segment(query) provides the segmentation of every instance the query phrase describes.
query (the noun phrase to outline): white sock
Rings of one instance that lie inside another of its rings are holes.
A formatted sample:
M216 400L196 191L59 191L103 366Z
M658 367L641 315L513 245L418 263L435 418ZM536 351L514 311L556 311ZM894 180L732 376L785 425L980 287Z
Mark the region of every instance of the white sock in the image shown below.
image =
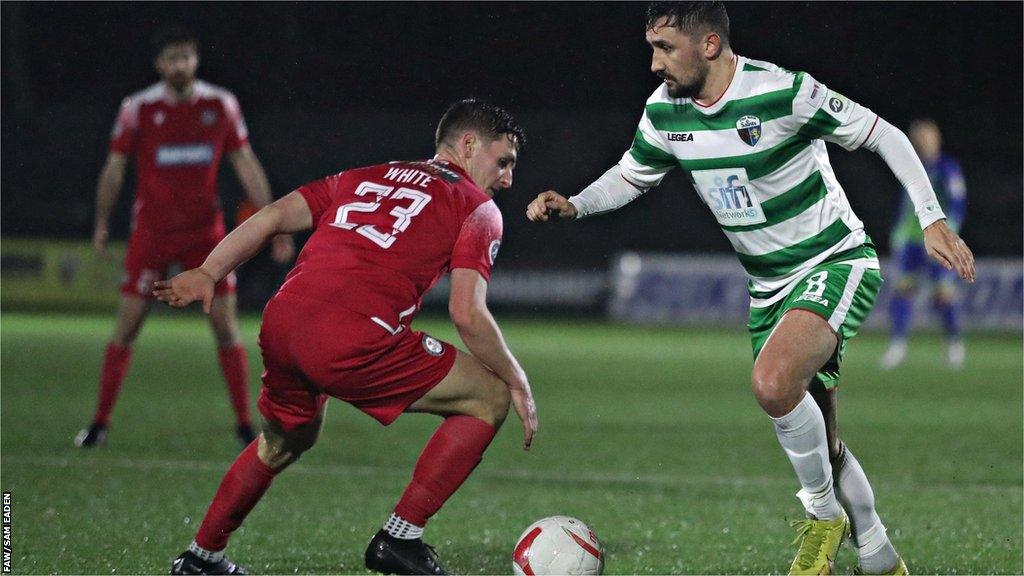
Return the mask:
M204 561L216 563L221 561L224 557L224 550L214 551L207 550L201 547L194 541L189 545L189 551L190 551Z
M836 494L843 507L847 512L851 521L853 540L857 547L860 567L867 574L888 572L895 567L899 557L887 536L885 528L876 512L873 491L859 462L844 444L835 464L836 484Z
M810 394L806 393L800 403L789 413L779 418L772 418L775 426L777 437L793 466L802 488L798 496L804 504L808 513L820 520L829 520L841 517L842 511L836 499L833 486L832 469L829 460L825 422L821 411Z
M392 513L383 528L387 533L394 537L399 539L412 540L421 538L424 531L424 527L414 525L396 514Z

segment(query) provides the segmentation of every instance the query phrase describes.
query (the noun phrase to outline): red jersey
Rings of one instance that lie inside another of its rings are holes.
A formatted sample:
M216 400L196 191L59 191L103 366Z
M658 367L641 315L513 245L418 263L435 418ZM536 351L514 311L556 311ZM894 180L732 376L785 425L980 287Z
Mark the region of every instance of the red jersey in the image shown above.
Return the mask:
M248 142L248 134L237 100L229 91L198 80L189 100L177 100L162 82L124 99L111 136L110 151L136 157L137 186L133 212L135 226L162 232L186 232L223 226L223 219L216 193L216 180L220 161L225 151L232 152Z
M460 168L442 160L414 162L397 162L349 170L298 188L310 208L314 230L280 291L339 305L369 318L393 334L409 325L425 292L449 269L466 268L478 271L487 281L502 238L501 213L490 197L480 190Z

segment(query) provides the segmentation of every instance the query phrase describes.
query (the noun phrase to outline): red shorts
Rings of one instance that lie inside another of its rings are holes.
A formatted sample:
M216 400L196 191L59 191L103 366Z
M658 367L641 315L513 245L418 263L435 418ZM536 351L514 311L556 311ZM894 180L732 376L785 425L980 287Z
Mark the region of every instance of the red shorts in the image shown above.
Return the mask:
M320 416L328 396L348 402L385 425L389 425L414 402L426 394L448 374L456 358L456 349L449 344L404 326L394 335L365 316L329 303L309 299L289 293L278 293L265 307L259 341L264 363L263 386L257 405L264 416L288 432Z
M182 271L200 266L224 235L223 225L187 233L169 233L154 231L138 227L132 232L124 262L124 273L120 290L121 294L146 298L152 298L153 283L166 277L171 266L179 265ZM217 296L235 292L236 278L233 272L216 285L215 292Z

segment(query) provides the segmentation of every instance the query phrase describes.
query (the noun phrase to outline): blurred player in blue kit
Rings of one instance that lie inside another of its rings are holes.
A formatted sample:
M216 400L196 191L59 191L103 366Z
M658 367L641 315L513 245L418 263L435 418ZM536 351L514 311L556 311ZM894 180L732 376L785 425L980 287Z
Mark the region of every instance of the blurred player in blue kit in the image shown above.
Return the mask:
M947 340L947 365L955 370L961 368L965 359L965 349L961 336L955 277L955 273L928 258L922 233L912 206L903 194L898 219L892 232L892 256L899 269L899 279L888 311L892 324L892 340L881 360L881 366L886 369L896 368L905 360L908 348L907 335L912 322L915 294L925 275L931 284L933 309L940 317ZM942 151L942 136L937 123L930 119L919 119L910 124L908 135L927 172L931 184L946 216L949 228L958 234L964 220L966 205L966 189L961 169L957 161Z

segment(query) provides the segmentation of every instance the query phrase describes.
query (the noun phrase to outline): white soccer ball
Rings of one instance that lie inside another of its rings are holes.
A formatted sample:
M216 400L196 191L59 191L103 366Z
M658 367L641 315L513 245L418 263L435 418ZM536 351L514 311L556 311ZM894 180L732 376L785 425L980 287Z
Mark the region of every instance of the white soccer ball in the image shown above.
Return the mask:
M601 575L604 567L604 548L595 534L586 524L575 518L564 516L553 516L538 521L528 527L519 538L513 553L513 571L517 576L574 575Z

